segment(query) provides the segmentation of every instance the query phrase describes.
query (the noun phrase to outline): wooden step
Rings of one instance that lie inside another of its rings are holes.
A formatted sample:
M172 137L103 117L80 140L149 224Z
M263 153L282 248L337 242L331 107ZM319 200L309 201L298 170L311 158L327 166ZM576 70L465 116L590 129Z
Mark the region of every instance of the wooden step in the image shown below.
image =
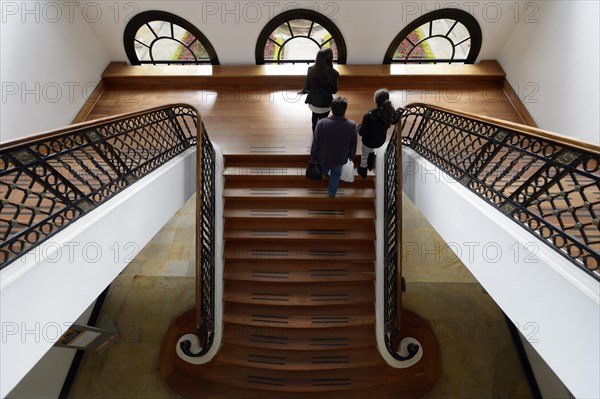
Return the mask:
M272 208L255 208L252 203L246 203L247 209L225 209L224 213L225 225L225 231L241 229L259 229L280 230L284 228L300 230L321 230L325 229L334 230L346 229L369 230L374 230L374 223L373 218L375 214L375 209L347 209L339 206L335 209L325 209L319 204L314 204L303 209L287 209L281 208L281 204L277 204Z
M246 281L281 282L288 282L292 283L305 282L333 283L353 281L373 281L375 273L373 261L335 261L331 260L325 263L299 260L293 261L265 261L261 259L256 260L232 260L226 261L224 271L224 280Z
M229 345L223 346L216 357L215 361L238 366L253 367L259 369L300 371L341 369L378 366L383 364L383 360L375 346L351 349L299 351L262 349L248 346Z
M261 202L268 201L275 204L283 204L287 201L313 201L318 202L326 199L330 201L345 202L373 202L375 197L375 190L371 188L339 188L335 198L328 198L328 193L326 184L321 188L287 188L283 187L257 188L225 188L224 193L225 199L243 199L249 202Z
M234 241L252 241L269 239L284 242L292 241L297 242L309 240L327 240L349 242L354 241L359 242L375 240L375 233L373 228L361 230L339 229L327 229L323 228L311 229L274 229L257 228L253 229L227 229L224 233L225 240Z
M295 167L306 168L307 165L310 159L310 155L307 153L298 153L294 154L286 153L246 153L235 153L232 152L224 154L225 165L228 167L244 167L248 166L255 167ZM360 154L357 154L354 159L355 168L360 164ZM306 148L310 151L310 143Z
M277 241L270 241L266 240L249 243L244 241L238 242L233 242L228 241L225 243L224 256L225 260L259 259L272 260L309 260L318 261L341 260L348 260L375 261L374 243L372 242L358 244L352 243L336 242L335 246L323 241L303 242L295 244Z
M374 285L370 282L358 282L331 284L325 285L321 283L275 283L230 281L225 283L224 300L230 302L249 304L283 306L311 306L344 305L364 303L372 303L375 299Z
M237 178L225 180L225 189L248 188L255 188L260 187L261 189L274 188L302 188L320 191L324 188L326 189L328 185L327 179L319 181L310 180L303 178L290 179L284 178L264 178L262 179L242 178ZM372 178L363 179L359 177L352 183L341 181L338 187L338 192L342 192L347 189L372 189L376 186Z
M213 383L207 393L208 396L195 396L199 399L262 399L308 399L345 399L397 399L405 396L398 396L398 389L394 392L388 392L387 386L383 385L370 387L362 389L344 391L341 397L331 392L311 392L309 397L305 392L286 392L284 396L281 392L246 388L233 387L229 385ZM409 398L416 398L414 395Z
M308 154L268 154L270 155L260 154L238 153L239 154L228 153L224 155L225 164L227 167L250 166L260 167L267 165L273 167L287 167L289 166L306 167L310 157Z
M321 307L297 306L293 308L277 306L264 306L242 304L226 303L223 317L226 323L230 323L269 327L302 328L319 328L366 325L372 325L375 321L374 304L370 303L347 306L325 306Z
M320 370L302 371L295 371L269 370L252 367L237 366L215 361L203 369L193 373L201 378L210 380L220 384L227 384L238 387L283 392L308 392L343 391L359 389L387 384L393 376L393 370L385 365L379 365L367 367L328 370L324 372ZM402 373L401 369L398 374Z
M328 199L323 199L323 201L316 203L307 202L300 199L295 201L291 200L285 202L285 210L296 209L312 209L321 211L326 210L335 210L339 211L355 209L365 210L366 209L374 209L375 205L374 203L366 202L359 202L355 203L349 202L341 202L331 201ZM255 202L249 203L243 199L229 198L225 200L225 209L247 209L250 207L253 209L282 209L281 203L274 206L271 202Z
M224 323L223 343L227 345L231 344L266 349L273 351L285 350L287 351L294 350L298 351L348 349L376 346L374 325L366 325L311 329L301 328L290 328L278 326L262 326L244 325L232 323Z
M305 167L300 168L296 167L268 167L263 165L259 167L251 166L246 166L226 167L224 171L226 189L227 188L262 187L281 188L289 188L300 187L317 189L327 186L328 177L324 177L323 181L316 181L305 178ZM369 172L366 179L361 178L355 169L354 174L354 182L349 183L342 181L340 183L340 189L349 188L374 188L375 172Z
M306 169L306 165L304 162L301 166L293 165L280 165L276 166L262 163L263 164L247 164L235 166L226 165L223 174L228 180L243 179L263 180L278 179L289 179L301 181L312 181L305 178ZM374 170L368 172L368 178L372 179L375 175ZM358 177L355 166L355 178Z

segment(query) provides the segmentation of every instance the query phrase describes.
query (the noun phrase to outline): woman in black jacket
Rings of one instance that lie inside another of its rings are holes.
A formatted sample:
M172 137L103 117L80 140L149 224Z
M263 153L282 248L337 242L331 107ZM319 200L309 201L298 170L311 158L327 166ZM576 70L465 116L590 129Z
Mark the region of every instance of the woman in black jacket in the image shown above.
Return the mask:
M394 109L389 99L389 92L385 89L380 89L375 92L374 97L376 107L365 113L362 122L359 126L358 133L362 138L361 155L361 162L357 172L363 179L367 177L367 170L372 170L374 165L375 158L375 154L374 150L382 146L386 140L387 132L390 126L398 123L402 112L402 108Z
M331 48L323 48L317 54L315 64L309 67L305 83L303 90L298 94L308 94L305 103L307 103L312 112L312 129L314 132L317 121L328 116L331 109L331 103L334 95L338 90L338 82L339 74L333 67L333 52Z

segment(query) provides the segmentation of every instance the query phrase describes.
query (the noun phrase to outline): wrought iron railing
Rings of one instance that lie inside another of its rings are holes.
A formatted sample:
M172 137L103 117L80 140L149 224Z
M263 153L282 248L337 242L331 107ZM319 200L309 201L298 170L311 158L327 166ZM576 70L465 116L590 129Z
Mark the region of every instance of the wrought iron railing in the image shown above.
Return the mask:
M383 336L388 353L396 360L401 361L409 360L417 354L419 346L415 344L409 344L404 354L400 354L400 345L404 337L401 331L402 292L403 286L401 254L402 232L402 203L401 198L402 192L401 147L398 142L398 129L396 128L385 148L384 157L384 163L385 167L383 181L383 255L383 320L384 325Z
M401 143L411 148L545 243L596 279L600 281L600 147L530 127L489 118L470 115L422 104L414 104L405 108L402 119Z
M196 207L196 322L197 352L192 352L192 342L186 339L180 342L180 347L184 354L191 357L202 357L211 349L215 335L215 272L217 259L216 254L216 192L215 188L216 170L216 152L203 127L198 144L197 156Z
M0 269L8 265L111 198L197 143L197 232L196 236L197 292L196 304L197 314L196 326L202 347L200 353L192 354L184 341L181 349L190 356L200 356L210 349L214 332L215 302L215 151L196 109L185 104L174 104L83 123L31 138L0 145L0 239Z
M4 267L54 235L188 148L196 143L198 112L187 105L175 104L79 124L38 136L0 145L0 268Z

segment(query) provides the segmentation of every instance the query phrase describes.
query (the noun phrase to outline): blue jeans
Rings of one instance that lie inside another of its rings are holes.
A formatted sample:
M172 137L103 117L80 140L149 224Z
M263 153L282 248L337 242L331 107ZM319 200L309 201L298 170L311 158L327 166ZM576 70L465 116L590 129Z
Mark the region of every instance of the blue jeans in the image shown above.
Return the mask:
M322 168L323 175L329 174L328 193L330 197L335 197L340 182L341 176L342 166L337 166L330 169Z

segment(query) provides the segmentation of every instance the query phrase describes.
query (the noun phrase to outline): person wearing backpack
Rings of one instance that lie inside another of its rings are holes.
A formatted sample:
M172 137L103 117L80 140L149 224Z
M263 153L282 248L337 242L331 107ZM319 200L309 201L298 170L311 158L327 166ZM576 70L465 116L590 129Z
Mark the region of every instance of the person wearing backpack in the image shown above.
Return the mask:
M364 180L367 176L367 172L373 169L375 160L375 150L384 144L387 136L387 131L391 125L397 124L401 116L403 108L394 109L389 99L389 93L387 89L382 88L375 91L374 96L376 107L364 114L362 121L358 128L358 133L362 138L360 166L357 171Z

